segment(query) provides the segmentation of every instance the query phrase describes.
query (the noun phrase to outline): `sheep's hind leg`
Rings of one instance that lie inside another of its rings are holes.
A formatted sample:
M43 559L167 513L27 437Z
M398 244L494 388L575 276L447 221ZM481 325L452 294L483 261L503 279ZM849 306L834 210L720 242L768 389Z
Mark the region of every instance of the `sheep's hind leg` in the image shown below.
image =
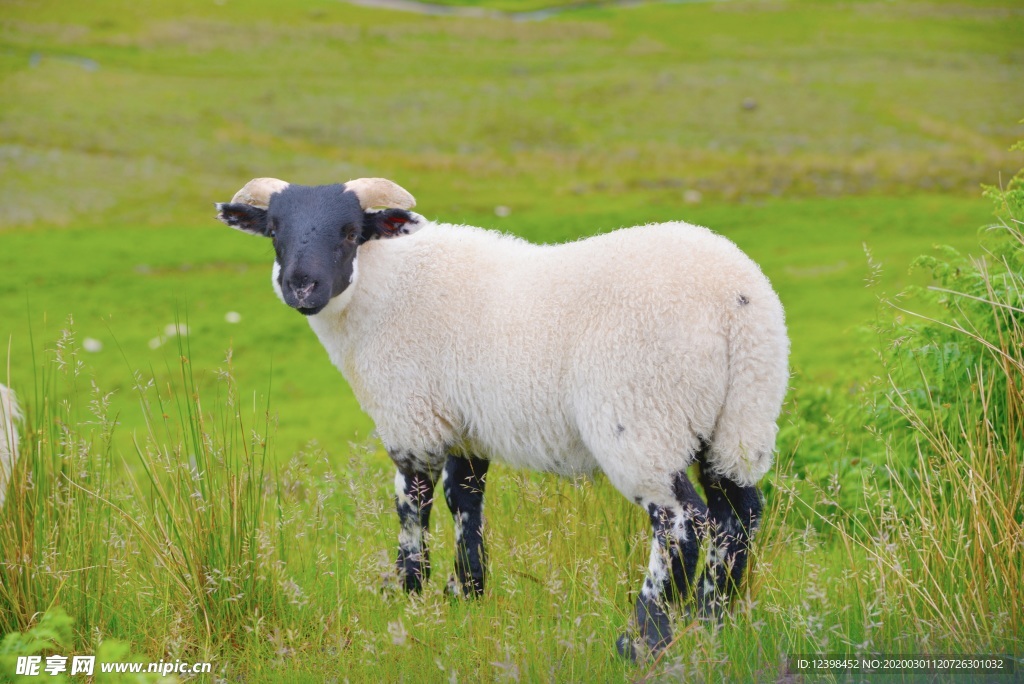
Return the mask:
M483 594L486 569L486 552L483 536L483 499L489 461L482 459L449 455L442 474L442 485L446 501L454 519L456 550L455 576L448 584L449 593L476 596Z
M421 592L423 583L430 577L429 554L426 541L430 513L433 501L436 476L408 469L399 468L395 478L396 508L400 520L399 547L396 565L399 576L407 592Z
M696 603L699 616L719 619L722 615L726 604L739 587L748 562L750 547L761 517L762 505L757 488L753 486L741 486L728 478L715 474L707 464L702 462L700 478L707 500L711 541L703 574L697 585Z
M635 615L640 635L652 653L658 653L671 642L671 626L665 607L666 601L689 596L693 584L700 545L697 533L703 513L703 505L684 472L677 475L674 488L680 506L664 507L650 504L646 507L653 527L652 547L647 574L636 603ZM633 641L628 634L618 638L617 647L621 655L636 660L637 654Z
M693 596L700 548L706 531L708 510L704 502L700 497L685 471L675 474L673 481L673 492L680 507L673 530L672 543L669 547L672 571L672 581L666 585L666 592L671 600L689 601Z

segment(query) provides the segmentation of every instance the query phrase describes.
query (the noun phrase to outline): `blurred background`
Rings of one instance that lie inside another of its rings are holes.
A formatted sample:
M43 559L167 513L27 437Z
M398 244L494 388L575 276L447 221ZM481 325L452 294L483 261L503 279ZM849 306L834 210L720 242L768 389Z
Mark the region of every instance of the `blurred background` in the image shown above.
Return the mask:
M642 222L685 219L725 234L760 263L782 296L792 334L794 380L843 384L864 345L857 328L877 316L878 296L927 279L907 272L910 261L938 242L968 249L991 214L979 184L996 184L1021 166L1021 153L1007 150L1021 136L1024 107L1024 19L1019 2L745 1L581 5L550 0L453 1L420 14L334 0L137 2L94 0L87 3L3 1L0 27L0 338L10 358L10 383L28 396L45 381L37 370L63 332L71 330L85 378L111 396L125 444L142 419L131 390L136 370L155 376L158 387L177 375L181 353L188 355L200 387L232 364L243 395L269 403L278 422L275 445L284 457L312 441L339 452L373 430L301 316L280 304L270 288L270 243L229 230L214 220L213 201L225 201L252 176L272 176L307 185L366 176L387 176L412 191L427 218L492 227L541 242L563 241Z

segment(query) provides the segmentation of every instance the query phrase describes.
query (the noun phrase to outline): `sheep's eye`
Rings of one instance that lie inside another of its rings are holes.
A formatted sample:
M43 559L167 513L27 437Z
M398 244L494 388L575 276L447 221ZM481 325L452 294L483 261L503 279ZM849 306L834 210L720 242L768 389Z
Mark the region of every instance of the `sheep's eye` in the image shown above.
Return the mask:
M343 226L341 230L343 238L346 240L352 241L356 240L358 236L360 231L358 226L353 224L348 224L350 225Z

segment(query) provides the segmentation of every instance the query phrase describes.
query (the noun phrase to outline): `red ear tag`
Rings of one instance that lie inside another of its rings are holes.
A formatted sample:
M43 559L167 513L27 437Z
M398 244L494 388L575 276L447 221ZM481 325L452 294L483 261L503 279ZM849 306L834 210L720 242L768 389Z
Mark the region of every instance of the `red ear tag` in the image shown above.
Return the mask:
M397 216L390 219L384 223L384 229L388 234L393 236L400 232L401 228L408 220L403 217L397 217Z

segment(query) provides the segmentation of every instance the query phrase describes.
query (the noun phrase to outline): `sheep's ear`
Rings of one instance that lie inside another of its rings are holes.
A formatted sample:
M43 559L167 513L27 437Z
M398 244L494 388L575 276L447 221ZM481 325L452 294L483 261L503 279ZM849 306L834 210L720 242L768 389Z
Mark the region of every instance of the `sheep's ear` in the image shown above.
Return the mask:
M215 203L218 213L217 218L228 226L247 233L262 236L268 236L268 211L264 209L243 203Z
M401 209L393 208L375 212L365 212L364 217L364 235L369 239L384 239L406 235L417 230L420 226L423 218L417 214Z

